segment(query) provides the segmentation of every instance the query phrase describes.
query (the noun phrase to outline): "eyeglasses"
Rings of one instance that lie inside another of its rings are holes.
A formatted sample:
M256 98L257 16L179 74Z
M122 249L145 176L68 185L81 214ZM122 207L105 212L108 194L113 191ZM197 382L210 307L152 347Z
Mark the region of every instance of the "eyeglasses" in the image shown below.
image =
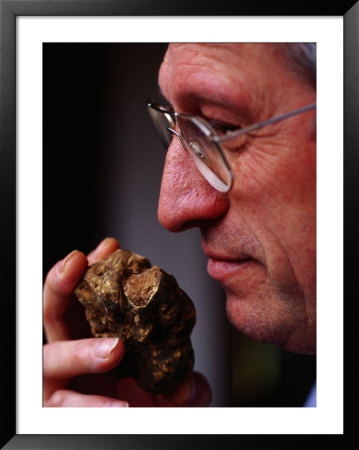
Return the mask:
M303 113L316 108L316 104L311 104L260 122L243 128L233 129L227 129L225 134L219 135L216 130L225 124L213 121L210 122L202 117L179 113L167 107L161 106L147 100L147 105L150 116L166 148L170 145L174 135L178 137L184 149L188 151L198 169L210 185L220 192L227 192L231 189L233 182L233 174L221 144L222 143L266 126Z

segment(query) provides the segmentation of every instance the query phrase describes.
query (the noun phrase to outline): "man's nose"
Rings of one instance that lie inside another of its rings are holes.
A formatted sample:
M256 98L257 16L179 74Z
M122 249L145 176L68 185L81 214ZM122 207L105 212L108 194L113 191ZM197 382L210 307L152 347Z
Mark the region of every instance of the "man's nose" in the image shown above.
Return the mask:
M162 180L158 211L158 217L161 224L170 231L176 232L197 226L201 226L207 221L216 219L225 214L228 208L229 204L228 196L215 190L201 175L196 167L194 162L188 153L182 146L178 138L174 137L168 150Z

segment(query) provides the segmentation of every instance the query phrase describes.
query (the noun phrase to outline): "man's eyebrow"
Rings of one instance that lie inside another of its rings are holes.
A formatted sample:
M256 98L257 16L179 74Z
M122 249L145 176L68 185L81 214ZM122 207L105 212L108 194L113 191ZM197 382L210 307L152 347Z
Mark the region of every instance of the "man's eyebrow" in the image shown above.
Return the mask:
M213 92L210 96L206 91L199 92L191 91L188 92L186 92L186 97L190 99L197 104L208 104L217 105L221 107L226 107L233 111L234 111L249 123L255 119L252 116L252 112L244 99L241 99L241 102L235 101L233 102L231 98L222 94L223 95L219 95L218 91L214 97ZM162 105L170 108L174 111L173 105L169 102L160 85L158 83L158 91ZM228 122L223 121L224 124ZM221 122L216 120L217 123Z

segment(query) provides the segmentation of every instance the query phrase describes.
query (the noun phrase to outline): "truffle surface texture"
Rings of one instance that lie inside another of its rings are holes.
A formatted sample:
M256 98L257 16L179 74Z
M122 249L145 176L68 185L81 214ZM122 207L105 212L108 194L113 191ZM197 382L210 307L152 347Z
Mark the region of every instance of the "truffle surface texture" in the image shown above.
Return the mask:
M91 265L86 271L75 290L75 295L85 308L86 318L90 325L93 337L119 337L125 343L126 351L124 359L112 372L116 377L134 377L140 386L148 391L158 393L173 389L194 366L194 355L190 336L196 320L196 315L193 303L186 293L180 289L174 277L149 262L146 258L130 251L119 249L104 260Z

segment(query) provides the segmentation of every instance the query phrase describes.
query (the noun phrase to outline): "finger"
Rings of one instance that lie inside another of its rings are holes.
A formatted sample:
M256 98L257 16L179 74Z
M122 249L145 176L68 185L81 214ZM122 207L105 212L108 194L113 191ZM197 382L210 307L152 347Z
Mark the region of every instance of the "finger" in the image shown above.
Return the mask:
M210 387L206 379L201 373L194 372L185 378L181 385L171 392L167 394L161 394L158 399L159 406L176 407L186 406L189 407L206 407L210 405L212 399L212 395Z
M48 400L44 401L44 406L47 407L127 407L130 405L125 401L123 401L108 397L97 395L87 395L68 390L56 390Z
M44 378L56 380L67 379L80 375L92 373L102 373L112 369L118 365L124 356L125 352L124 344L117 338L92 338L72 341L60 341L45 345L43 349L43 372Z
M89 263L90 265L107 257L108 256L120 247L119 243L118 242L115 238L109 237L108 237L101 242L96 249L89 253L88 258Z
M87 257L81 252L75 250L68 255L64 260L58 262L49 272L46 278L44 286L43 303L44 308L43 312L45 333L49 343L57 340L66 340L71 338L68 324L65 316L68 315L70 307L73 302L73 291L88 265Z

